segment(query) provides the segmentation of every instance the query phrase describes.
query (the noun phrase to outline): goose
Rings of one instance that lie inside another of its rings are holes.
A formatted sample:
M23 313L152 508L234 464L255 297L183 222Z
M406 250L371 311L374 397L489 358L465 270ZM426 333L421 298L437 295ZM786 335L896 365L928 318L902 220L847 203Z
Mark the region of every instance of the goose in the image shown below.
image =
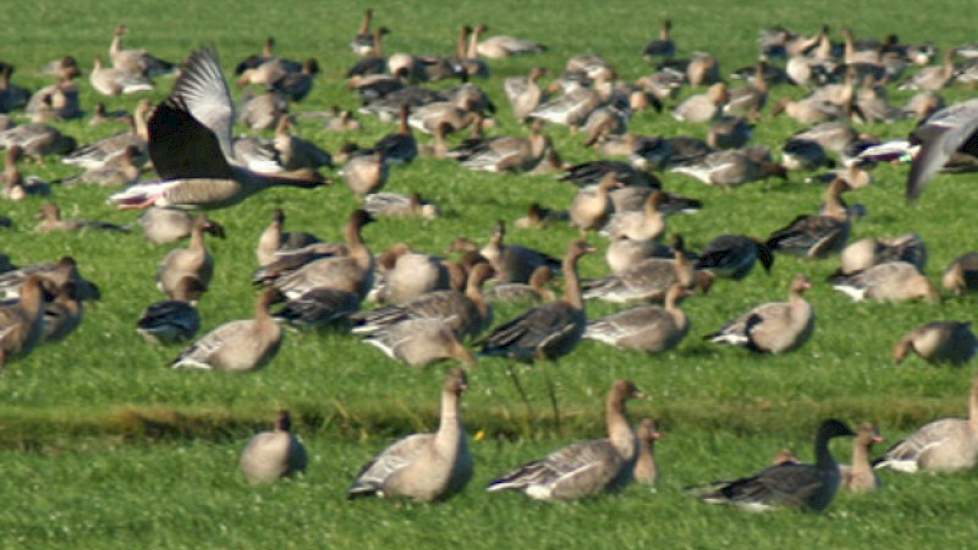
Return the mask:
M305 470L307 466L307 454L304 446L291 431L292 422L289 411L283 410L278 413L274 426L274 430L262 432L252 437L242 452L239 465L248 482L253 485L274 482L281 478L290 477Z
M565 210L556 210L544 207L540 203L534 202L527 207L527 215L514 221L514 226L521 229L536 229L548 227L558 223L566 223L569 219L569 213Z
M99 93L106 96L115 96L149 91L153 91L153 82L141 74L133 74L118 68L104 68L100 57L96 56L93 68L90 74L90 82L93 88Z
M373 284L375 262L361 235L363 227L375 220L365 211L357 210L351 214L345 227L345 237L348 254L343 256L325 255L313 256L313 260L303 264L297 269L281 272L275 262L267 267L273 275L266 278L288 298L293 299L314 288L321 287L332 288L357 294L362 300L366 296Z
M815 329L815 316L813 307L803 297L804 292L812 287L808 278L800 274L795 276L790 286L788 302L774 302L762 304L725 324L719 331L706 335L704 339L715 343L741 346L755 352L776 354L791 351L800 347L809 340Z
M767 247L773 251L814 258L822 258L842 250L848 239L851 226L848 210L840 196L851 188L844 180L837 178L825 191L825 205L821 215L800 215L787 225L771 234L766 242Z
M157 273L157 288L173 299L179 282L185 277L190 277L197 280L204 288L208 287L213 274L213 258L205 245L204 234L206 232L223 239L223 232L219 227L212 224L205 215L199 215L195 218L191 233L191 238L188 247L184 249L176 249L167 254L160 264Z
M300 295L287 301L283 306L272 314L276 321L283 322L300 329L307 329L337 326L343 323L360 308L361 298L357 293L344 290L326 287L314 287Z
M541 359L556 360L572 351L577 346L586 329L587 320L577 270L578 260L584 255L594 251L593 247L582 241L574 241L569 246L562 263L562 271L565 277L564 295L562 299L536 307L494 329L490 335L484 339L481 351L482 355L507 357L526 362Z
M80 175L63 179L62 184L68 187L81 184L93 184L108 187L135 184L141 176L141 170L137 163L142 153L137 145L127 145L120 154L111 158L95 168L90 168Z
M187 368L233 372L250 372L264 367L277 353L281 344L283 335L282 330L269 313L269 306L280 297L276 289L266 289L256 298L255 317L251 319L231 321L217 327L195 342L185 350L169 365L173 368Z
M273 83L271 89L292 101L297 102L301 101L306 98L311 91L316 77L320 72L320 68L318 62L315 58L308 58L303 63L300 71L296 72L289 72Z
M870 423L864 423L859 426L853 444L852 465L839 465L842 478L841 485L842 489L854 493L864 493L874 491L880 487L881 483L870 463L870 455L873 445L883 443L884 439L879 433L878 427Z
M696 159L673 167L669 171L686 175L712 186L733 187L761 179L774 176L782 179L787 179L787 172L784 166L773 162L769 158L757 158L756 154L748 150L722 150L707 154Z
M358 56L365 57L374 53L374 36L371 32L370 28L373 17L373 10L369 8L364 11L364 15L360 26L357 33L349 44L352 51Z
M670 19L664 19L661 24L660 29L659 38L648 43L643 50L643 55L648 58L657 57L669 58L676 54L676 47L671 37L671 30L672 24Z
M427 201L416 192L409 195L402 195L394 193L383 192L381 193L372 193L366 196L364 202L364 209L375 218L386 217L420 217L427 220L436 219L440 214L437 205Z
M476 335L492 324L492 309L483 296L482 289L484 282L494 274L492 267L485 263L480 263L474 267L468 278L464 292L453 290L437 290L423 294L400 305L391 305L357 314L352 317L354 323L353 334L370 335L389 330L392 326L412 319L436 319L453 331L461 338Z
M386 135L373 145L373 150L381 151L386 162L398 164L408 164L418 156L418 145L409 125L410 107L405 104L401 109L399 130L395 133L391 133ZM441 133L441 137L444 138L445 127L439 123L436 134Z
M513 56L540 53L548 50L544 45L533 41L506 35L495 35L478 42L477 47L478 54L489 59L501 59Z
M43 282L46 289L55 289L63 287L69 281L75 285L76 296L83 300L98 300L101 296L99 287L83 277L78 270L77 263L72 256L64 256L56 262L45 262L22 267L18 269L5 272L0 277L0 299L15 299L19 296L22 286L31 275L38 275Z
M277 259L276 252L283 249L288 250L299 249L321 241L312 234L304 232L284 232L285 214L281 208L275 210L272 223L262 232L256 250L256 256L259 266L267 266Z
M661 191L656 190L648 194L640 210L627 210L619 212L613 204L612 208L616 211L601 230L601 235L624 236L630 239L639 241L658 240L666 231L666 222L664 213L660 210L669 197Z
M497 302L551 302L556 300L556 294L546 286L553 278L553 271L546 265L536 268L533 272L528 283L517 283L513 282L496 284L485 293L485 297L490 303Z
M60 208L52 201L43 203L37 217L42 221L35 227L35 231L39 233L48 233L60 231L80 231L89 229L127 233L129 232L129 228L106 222L74 219L62 219Z
M450 285L450 275L448 265L440 258L426 254L414 252L405 243L397 243L377 258L379 277L375 277L375 284L368 298L378 302L398 305L406 303L430 292L448 289Z
M919 299L935 304L940 298L937 289L926 277L920 273L915 265L901 261L892 261L876 265L866 270L847 275L843 274L834 275L828 279L833 288L845 294L857 302L867 299L897 302Z
M972 331L970 322L950 321L937 321L922 325L904 335L894 346L892 354L894 361L899 364L912 352L928 362L935 364L949 363L958 367L968 362L975 355L978 339Z
M3 187L1 196L11 200L18 201L25 199L30 196L50 195L50 185L35 176L25 176L19 171L18 163L22 158L24 151L20 145L14 145L9 147L5 153L4 169L0 177Z
M41 339L43 343L61 341L77 329L81 324L84 312L83 303L79 300L74 283L70 281L60 287L55 294L53 300L45 302L43 314L44 318L44 329Z
M471 478L473 471L473 460L468 449L467 438L462 422L460 403L462 393L467 390L467 378L464 370L455 367L446 373L441 393L441 412L438 430L434 433L414 434L396 442L377 455L361 469L347 493L349 499L371 496L408 498L419 501L433 501L447 498L462 490Z
M113 32L113 38L109 48L109 57L114 68L130 74L151 77L167 74L175 70L175 65L150 54L144 49L124 49L122 43L122 39L129 30L125 25L118 25Z
M565 169L565 173L560 177L560 181L568 181L580 186L585 186L598 183L610 172L614 172L618 180L627 187L643 187L660 189L661 185L656 176L644 170L639 170L624 162L605 160L597 160L570 166Z
M191 235L194 219L190 214L183 210L172 208L150 207L136 220L143 229L145 237L152 243L158 245L177 241ZM213 231L224 233L223 227L213 221L209 222L216 227Z
M923 272L926 266L927 258L927 251L925 243L918 234L906 234L895 237L868 237L850 244L843 250L840 256L840 273L849 274L865 270L875 265L892 261L901 261L913 264L919 271Z
M181 342L188 340L196 334L200 326L200 315L196 307L197 302L207 289L199 280L191 276L185 276L176 285L173 292L173 299L154 303L145 309L137 323L137 332L148 342L152 344L169 344Z
M899 90L917 90L935 92L940 90L947 86L955 76L955 67L954 63L955 49L950 48L945 51L943 62L940 66L926 67L915 74L905 82L899 86Z
M553 452L544 458L527 463L491 482L486 489L490 492L509 490L520 491L533 499L547 501L571 501L621 489L631 482L636 461L638 441L626 417L625 405L628 400L644 397L630 380L616 380L608 394L605 407L607 437L576 443Z
M669 259L654 257L643 260L616 275L586 282L584 286L584 298L589 299L594 298L613 303L624 303L637 300L654 301L663 300L670 287L677 282L688 288L698 287L706 294L713 282L713 275L707 272L695 270L686 253L681 236L677 236L673 247L674 259Z
M366 195L380 191L386 184L389 172L389 163L385 161L385 155L383 150L378 150L368 154L354 156L347 161L342 170L341 174L348 188L356 195L361 198Z
M976 377L971 389L969 404L969 415L967 419L953 418L940 419L927 424L905 439L895 444L879 459L874 462L874 469L887 468L906 473L916 473L920 471L951 473L973 469L978 462L978 377Z
M211 208L221 208L233 205L266 188L276 186L311 188L322 185L322 177L305 173L270 175L257 174L239 165L233 154L231 134L234 118L234 109L215 50L205 49L192 53L169 98L157 106L149 121L149 154L156 170L162 179L158 182L134 185L110 197L109 201L121 208L144 208L154 205Z
M725 105L729 99L729 93L725 83L721 82L712 85L706 93L692 96L687 99L673 110L672 114L675 119L682 122L702 123L712 121L721 114Z
M39 275L30 275L23 282L19 289L19 299L14 303L6 303L0 304L0 371L7 364L14 360L28 355L41 340L44 330L44 298L43 281Z
M244 95L242 100L240 118L241 122L253 130L267 130L276 128L283 118L288 117L288 101L284 95L276 91L269 91L264 93L256 94L249 92Z
M449 359L455 359L466 365L473 366L476 362L474 355L461 343L455 331L443 319L427 318L403 320L367 336L363 341L383 351L388 357L416 367L425 366L434 362Z
M281 117L277 125L274 140L274 147L278 155L278 160L281 166L286 170L310 169L315 170L321 167L332 167L332 156L325 150L319 147L312 142L293 135L290 131L293 127L293 122L290 117Z
M738 280L742 279L750 273L756 262L760 262L765 271L769 273L774 261L773 254L766 244L756 239L741 235L721 235L712 239L695 263L695 269L702 270L708 270L718 276Z
M654 486L658 482L660 475L654 452L655 442L662 438L663 434L659 431L654 420L645 417L640 423L637 431L638 453L633 472L633 478L639 484Z
M146 118L151 109L150 103L146 100L141 100L137 105L131 117L127 117L126 121L131 123L129 131L113 135L91 144L81 147L61 159L63 163L87 169L96 169L113 159L124 154L127 147L134 146L138 148L139 156L144 156L147 148L148 134Z
M609 172L602 179L595 190L581 189L574 198L569 209L569 216L571 224L581 230L582 235L588 231L600 229L607 221L612 211L612 204L608 196L611 189L623 187L617 180L615 173Z
M527 282L535 269L541 266L548 266L555 272L561 270L561 261L541 252L523 246L507 244L505 242L506 227L504 221L498 221L489 242L482 248L477 251L489 261L496 273L497 280L501 282Z
M44 124L29 123L12 127L0 132L0 148L7 148L17 145L21 147L24 153L39 161L43 161L43 157L49 155L66 155L73 151L77 146L75 138L63 134L55 128Z
M545 93L538 83L540 78L546 74L546 69L539 67L535 67L530 70L528 77L509 77L505 79L503 85L505 93L512 107L514 117L520 122L525 122L529 116L545 99Z
M675 283L669 290L666 295L664 308L653 306L642 306L626 310L588 323L584 338L602 342L620 348L656 353L667 351L677 346L688 333L690 326L687 315L677 306L689 293L681 283Z
M717 149L736 149L745 146L752 136L752 127L743 118L727 116L722 116L714 120L710 126L707 137L707 144L711 147Z
M705 502L712 504L732 504L749 511L765 511L777 507L800 507L817 512L824 511L831 503L842 482L842 476L829 448L829 441L836 437L857 435L847 425L838 420L830 419L821 423L815 438L815 464L804 464L788 463L770 467L754 475L732 481L717 482L705 487L693 489L696 496Z
M942 286L956 295L961 295L970 290L978 289L978 252L969 252L956 258L947 268L942 278Z
M911 144L920 146L913 158L906 186L906 197L912 201L918 198L933 175L951 160L957 150L975 157L978 152L975 148L972 137L978 132L978 99L971 99L966 101L953 104L933 114L913 131L910 137Z

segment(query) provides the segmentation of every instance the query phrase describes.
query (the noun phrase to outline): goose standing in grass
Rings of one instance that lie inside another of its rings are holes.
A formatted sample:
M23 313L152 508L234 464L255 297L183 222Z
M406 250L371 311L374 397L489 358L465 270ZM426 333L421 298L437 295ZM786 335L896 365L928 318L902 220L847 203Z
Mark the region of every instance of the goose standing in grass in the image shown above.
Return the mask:
M978 252L968 252L956 258L949 266L946 270L942 278L942 284L944 288L959 296L970 290L974 290L978 289Z
M829 281L835 289L845 294L857 302L867 299L878 301L887 301L898 302L916 299L921 299L933 303L939 301L940 297L936 287L912 264L900 261L894 261L876 265L866 270L847 275L839 274L830 277Z
M935 364L948 363L955 366L960 366L968 362L975 354L978 347L978 339L972 331L970 322L950 321L936 321L918 327L903 336L894 347L892 355L895 362L900 363L912 352L928 362Z
M75 219L63 219L60 208L53 202L44 202L38 214L38 218L42 221L35 227L35 231L39 233L48 233L62 231L69 232L86 230L90 229L125 233L130 232L128 228L107 222Z
M978 151L974 137L978 130L978 99L972 99L951 105L935 113L915 129L910 136L911 145L919 145L919 150L914 155L906 186L906 193L908 200L914 200L920 196L929 180L958 152L974 156L978 155Z
M201 283L198 279L188 276L179 280L172 294L173 299L154 303L145 310L137 322L137 332L148 342L154 344L170 344L188 340L196 334L200 326L200 315L196 307L198 301L207 289Z
M821 215L800 215L786 226L772 233L766 243L769 250L813 258L823 258L833 253L841 251L848 240L851 224L848 209L841 199L841 194L851 189L844 180L837 178L825 191L825 203Z
M815 316L813 307L803 297L804 292L811 288L811 284L807 277L799 274L795 276L790 287L788 302L778 302L766 303L756 307L726 324L717 332L703 337L711 342L745 347L751 351L776 354L791 351L801 346L809 340L815 329Z
M701 123L708 122L718 117L729 99L729 95L726 84L721 82L711 86L706 93L692 96L675 108L672 114L675 119L682 122Z
M306 232L287 232L283 231L285 220L285 211L280 208L275 210L272 223L261 233L256 249L256 257L259 266L267 266L278 258L277 253L281 250L296 250L321 241L315 236Z
M900 472L913 473L924 471L946 473L965 471L973 469L978 462L978 376L972 384L969 402L969 415L967 419L953 418L942 419L927 424L905 439L894 445L881 458L874 462L874 468L890 468Z
M291 417L289 411L283 410L278 413L273 431L262 432L251 438L241 455L239 465L249 483L253 485L274 482L281 478L288 477L305 470L307 466L307 454L304 446L291 431Z
M90 82L93 88L102 95L111 96L151 91L153 90L153 82L141 74L135 74L116 68L103 67L101 58L97 56L94 61L94 65L90 75Z
M926 244L918 234L906 234L895 237L864 238L849 245L843 250L840 256L840 273L849 274L868 269L872 266L893 261L900 261L914 264L922 273L926 266L927 256Z
M620 312L588 323L584 338L599 341L617 347L655 353L667 351L677 346L689 331L690 325L687 315L677 306L689 293L682 284L677 283L672 286L666 294L664 307L652 306L642 306Z
M755 475L732 481L724 481L691 490L697 497L710 504L732 504L750 511L765 511L777 507L800 507L817 512L825 510L833 500L841 484L842 478L839 468L828 447L831 438L856 435L849 427L837 420L827 420L819 427L815 440L815 464L787 463L770 467Z
M161 181L135 185L110 197L109 201L123 208L145 208L153 205L221 208L233 205L266 188L276 186L311 188L323 185L321 176L304 172L269 175L258 174L238 164L233 152L231 132L235 117L234 107L215 50L205 49L192 53L167 100L157 106L149 121L149 154Z
M660 478L660 474L655 455L655 443L663 436L657 427L656 422L648 417L641 421L637 432L638 454L634 468L633 475L635 482L645 485L655 486Z
M213 257L205 246L204 237L205 232L223 238L223 232L216 227L203 215L198 215L194 222L189 245L184 249L176 249L167 254L159 266L157 273L157 288L173 299L179 282L186 277L197 280L204 289L208 287L213 274Z
M28 355L41 340L44 333L44 299L43 280L37 275L30 275L23 283L19 290L19 299L14 303L6 303L0 304L0 370L11 361Z
M695 263L695 268L699 270L708 270L718 276L740 280L747 276L752 270L756 262L760 262L765 271L769 274L774 261L774 257L770 249L762 242L753 238L740 235L721 235L710 241L706 248Z
M379 454L363 467L347 493L348 498L376 496L388 498L399 497L428 502L447 498L462 490L473 475L473 460L468 448L467 437L462 422L460 403L462 393L467 390L467 378L464 369L454 368L446 374L442 388L440 422L436 433L414 434L398 441Z
M546 458L530 462L492 481L486 489L490 492L513 490L520 491L534 499L548 501L566 501L575 500L622 489L632 481L638 452L638 442L626 416L625 404L628 400L644 397L630 380L616 380L608 394L605 405L607 437L573 444L549 454Z
M870 462L870 455L873 446L884 442L884 438L880 435L877 427L869 423L863 423L859 428L853 443L852 465L839 465L842 481L842 488L852 493L864 493L874 491L880 487L881 483Z
M171 368L188 368L234 372L249 372L262 368L278 353L283 337L282 329L270 315L269 306L279 298L279 293L273 289L266 289L257 297L254 319L236 320L220 325L198 340L178 356L171 364Z

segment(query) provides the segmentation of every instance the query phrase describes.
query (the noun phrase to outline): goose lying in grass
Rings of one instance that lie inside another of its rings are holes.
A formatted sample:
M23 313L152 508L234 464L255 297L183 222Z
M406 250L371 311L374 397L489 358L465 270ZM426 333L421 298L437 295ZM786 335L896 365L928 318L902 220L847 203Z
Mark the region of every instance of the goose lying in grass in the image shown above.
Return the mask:
M950 321L936 321L918 327L903 336L893 348L893 358L896 363L902 362L911 352L930 363L937 364L948 363L956 366L960 366L969 361L975 354L978 347L978 339L972 331L970 322Z
M305 470L307 465L307 454L303 445L291 431L291 417L289 411L279 411L273 430L260 433L251 438L241 455L239 465L246 478L251 485L274 482L281 478L288 477Z
M803 275L796 275L791 284L788 302L775 302L763 304L729 322L717 332L703 338L715 343L742 346L755 352L782 353L796 349L809 340L815 328L815 317L813 308L803 297L803 293L811 288L811 282Z

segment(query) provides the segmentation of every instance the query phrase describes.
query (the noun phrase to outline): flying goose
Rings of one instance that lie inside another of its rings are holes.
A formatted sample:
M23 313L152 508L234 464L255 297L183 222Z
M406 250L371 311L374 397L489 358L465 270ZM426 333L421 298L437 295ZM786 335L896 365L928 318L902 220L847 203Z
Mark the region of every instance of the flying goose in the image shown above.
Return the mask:
M370 496L407 498L419 501L433 501L447 498L462 490L471 478L473 471L473 460L468 449L467 438L462 422L460 406L461 395L467 388L467 379L464 369L454 368L446 374L442 389L439 427L435 433L415 434L402 439L385 449L362 468L347 494L350 499Z
M842 481L839 468L829 449L829 441L835 437L856 435L849 427L837 420L826 420L819 427L815 440L815 464L787 463L770 467L755 475L731 481L716 482L705 487L693 489L693 493L703 501L712 504L731 504L750 511L765 511L777 507L802 507L819 513L827 508L833 499Z
M637 483L654 486L660 478L659 469L655 457L655 442L662 438L662 434L658 429L655 421L646 417L640 423L637 431L638 453L632 476Z
M912 352L928 362L936 364L948 363L957 366L967 363L975 355L978 339L972 331L970 322L950 321L935 321L916 328L903 336L894 346L892 354L895 362L900 363Z
M927 252L925 243L918 234L906 234L895 237L868 237L850 244L843 250L840 256L840 272L846 274L853 273L867 269L875 265L892 261L901 261L910 263L923 273L927 260Z
M718 276L740 280L749 274L758 260L761 264L765 271L769 273L774 261L774 257L770 249L762 242L753 238L740 235L719 235L710 242L695 263L695 268L699 270L708 270Z
M923 299L928 302L937 302L940 298L937 290L927 277L920 273L915 265L901 261L892 261L873 266L865 270L851 274L837 274L830 277L829 281L835 289L845 294L857 302L866 299L897 302L915 299Z
M978 289L978 252L968 252L956 258L947 268L942 278L942 283L945 289L949 290L956 295L961 295L967 291Z
M604 492L619 490L631 482L638 452L636 437L625 415L625 405L628 400L643 397L641 393L630 380L617 380L609 391L605 406L607 437L576 443L553 452L543 459L532 461L490 482L487 488L489 492L508 490L520 491L534 499L548 501L570 501L597 495Z
M664 309L657 306L642 306L626 310L588 323L584 338L595 340L617 347L655 353L667 351L677 346L688 333L690 326L687 316L678 306L682 299L689 294L682 284L675 283L666 294Z
M44 332L44 298L43 281L39 275L29 275L19 289L19 298L17 302L0 304L0 370L11 361L28 355L40 341Z
M972 386L969 402L969 415L967 419L953 418L940 419L927 424L905 439L897 443L886 452L884 456L874 462L874 468L888 468L907 473L914 473L921 471L947 473L971 470L978 462L978 376Z
M843 489L855 493L863 493L873 491L879 488L881 483L870 463L870 455L873 445L883 443L884 439L879 433L878 427L870 423L863 423L858 429L853 444L852 465L839 465L842 480L841 485Z
M273 431L262 432L252 437L242 452L239 465L249 483L253 485L273 482L284 477L289 477L307 468L307 454L303 445L291 431L291 417L289 411L283 410L278 413Z
M803 297L803 293L812 287L807 277L799 274L795 276L790 286L788 302L773 302L760 305L728 322L717 332L707 335L704 339L716 343L740 346L759 353L781 353L791 351L801 346L809 340L815 328L815 316L813 307Z
M206 290L199 280L187 275L177 282L173 292L173 299L155 303L146 308L137 322L137 332L148 342L154 344L162 343L169 344L188 340L196 334L200 326L200 315L196 307L197 302Z
M231 321L217 327L198 340L185 350L169 365L173 368L188 368L234 372L249 372L262 368L276 355L281 344L283 335L282 330L269 313L269 306L280 297L275 289L267 289L257 296L255 308L255 317L251 319Z
M972 99L953 104L935 113L912 131L910 138L911 145L919 145L919 150L914 155L906 186L906 193L908 200L915 200L922 192L928 181L958 152L974 156L978 155L978 150L974 137L978 130L978 99Z
M833 253L841 251L848 240L851 224L848 209L841 199L841 194L851 189L842 178L836 178L825 191L825 204L821 215L800 215L787 225L771 234L766 242L767 247L773 251L814 258L823 258Z
M44 202L41 207L37 217L42 221L35 227L35 231L41 233L47 233L59 231L80 231L89 229L109 231L125 233L129 232L129 228L106 222L75 219L62 219L60 209L54 202Z
M231 133L234 120L234 108L215 50L203 49L192 53L168 99L156 107L149 121L149 155L162 181L135 185L110 197L109 201L123 208L145 208L152 205L215 208L231 206L268 187L282 185L307 188L321 186L322 177L308 173L269 175L258 174L238 164L233 152Z
M205 232L223 238L223 232L218 226L211 224L206 215L198 215L191 231L191 239L187 248L173 250L166 255L160 264L157 273L157 288L174 300L178 284L184 277L189 277L198 281L202 287L207 288L213 275L213 257L205 246L204 237Z

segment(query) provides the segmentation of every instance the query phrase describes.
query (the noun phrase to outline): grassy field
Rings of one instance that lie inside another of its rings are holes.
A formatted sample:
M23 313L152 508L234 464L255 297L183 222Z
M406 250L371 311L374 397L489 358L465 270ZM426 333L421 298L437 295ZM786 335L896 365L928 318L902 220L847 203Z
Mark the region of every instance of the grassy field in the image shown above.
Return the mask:
M476 479L462 495L440 506L344 501L344 490L361 464L397 436L435 427L441 367L411 371L346 335L289 333L280 354L265 371L244 377L166 370L179 348L149 348L135 333L134 324L143 307L161 298L154 285L156 265L170 247L154 247L138 235L36 235L31 230L40 199L0 206L18 228L0 233L0 249L20 265L73 254L85 275L103 287L103 300L89 308L83 327L63 344L41 348L0 375L0 472L0 546L106 547L355 546L588 547L600 545L690 547L879 546L971 546L978 533L971 510L978 474L943 477L887 475L885 491L869 497L842 497L822 516L787 513L746 517L733 510L709 508L681 494L684 485L753 472L785 445L810 461L812 431L821 419L876 420L891 442L933 417L963 414L973 369L940 369L912 360L897 369L888 352L902 332L933 319L974 319L975 297L946 298L939 304L854 304L820 281L837 267L834 261L808 262L779 256L770 277L758 271L740 283L720 281L708 297L694 297L683 305L694 324L689 338L675 351L652 357L586 343L560 363L556 384L564 422L557 433L539 372L523 372L533 410L527 409L511 387L501 360L483 360L471 374L464 410L470 434L483 430L487 438L475 445ZM758 28L779 23L807 34L824 21L835 30L849 25L858 37L897 32L906 43L933 40L941 49L974 39L970 29L958 23L970 4L951 0L895 11L891 2L754 2L736 7L714 0L672 6L574 0L557 10L547 3L505 1L487 3L374 3L379 23L392 28L388 52L449 53L457 25L486 21L495 32L531 37L551 47L545 55L490 63L494 76L481 84L500 106L500 132L526 134L513 120L502 93L502 79L541 64L558 73L567 57L590 49L613 62L622 78L631 80L650 72L639 53L665 15L672 17L680 52L711 51L726 71L753 62ZM281 56L318 58L325 72L298 111L357 104L339 78L355 60L346 47L363 9L336 2L310 2L283 8L255 1L174 4L169 11L150 3L111 1L88 5L43 1L5 13L0 60L17 64L16 83L36 88L47 83L38 70L45 62L70 52L87 68L96 54L105 56L112 28L121 21L131 28L127 43L176 61L201 44L217 45L226 68L257 49L269 33L277 37ZM655 416L668 434L658 447L664 481L655 494L634 486L621 495L572 505L544 506L513 495L485 495L481 489L492 476L566 442L602 434L601 399L614 378L630 377L652 398L632 405L632 417ZM434 222L384 221L367 227L365 238L375 252L402 240L421 250L440 252L459 234L485 241L496 219L514 220L532 199L564 208L576 190L550 177L474 174L446 160L421 159L392 173L388 190L420 193L441 205L446 215ZM251 313L254 244L277 206L287 210L289 226L335 241L356 201L342 184L314 191L274 190L212 216L227 228L228 239L208 243L217 261L214 284L200 305L206 329ZM974 176L936 177L918 205L908 208L901 195L907 167L879 167L873 185L848 196L870 210L854 227L854 237L918 232L927 241L930 273L936 283L946 263L975 246L971 217ZM682 232L694 249L726 231L763 236L818 206L823 189L802 183L803 174L723 192L674 174L659 174L667 189L704 200L702 214L670 218L670 232ZM761 357L705 344L700 337L759 301L784 298L788 281L800 271L819 283L808 295L818 314L815 336L803 349L783 357ZM312 458L307 476L258 491L247 487L236 468L237 454L249 437L281 407L291 408ZM111 188L56 189L54 198L69 215L129 224L136 217L104 205ZM337 135L303 123L298 132L334 151L347 139L369 144L391 128L365 116L362 133ZM511 230L509 240L560 255L577 231L556 227L546 232ZM679 124L649 111L632 119L634 133L705 136L706 126ZM789 119L763 117L754 140L776 148L800 126ZM570 163L597 158L563 128L550 128L559 152ZM121 130L76 120L58 126L84 143ZM73 170L53 158L24 170L48 179L71 175ZM602 250L581 265L584 276L604 275L604 241L592 239ZM860 128L882 136L904 136L913 123ZM107 100L110 108L131 108L139 97ZM86 110L99 99L84 80L82 90ZM594 302L587 311L594 318L616 309ZM970 90L951 89L944 96L950 101L970 96ZM172 82L164 77L152 99L164 98ZM520 309L500 307L496 320L512 318ZM801 90L779 87L773 96L801 96ZM848 443L833 447L840 457L849 457ZM891 90L894 105L911 94Z

